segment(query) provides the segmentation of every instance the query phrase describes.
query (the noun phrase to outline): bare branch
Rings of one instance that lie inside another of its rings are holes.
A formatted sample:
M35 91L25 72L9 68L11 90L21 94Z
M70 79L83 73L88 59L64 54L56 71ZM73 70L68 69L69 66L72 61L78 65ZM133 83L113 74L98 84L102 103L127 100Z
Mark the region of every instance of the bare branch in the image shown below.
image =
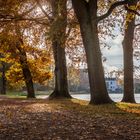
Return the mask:
M140 23L136 24L135 23L135 27L136 27L140 26Z
M35 9L37 5L35 4L32 8L27 11L26 11L19 16L23 16L21 17L25 16L31 12L33 12L31 11Z
M39 0L35 0L37 3L39 7L46 17L51 21L52 19L43 8L42 5L41 5Z

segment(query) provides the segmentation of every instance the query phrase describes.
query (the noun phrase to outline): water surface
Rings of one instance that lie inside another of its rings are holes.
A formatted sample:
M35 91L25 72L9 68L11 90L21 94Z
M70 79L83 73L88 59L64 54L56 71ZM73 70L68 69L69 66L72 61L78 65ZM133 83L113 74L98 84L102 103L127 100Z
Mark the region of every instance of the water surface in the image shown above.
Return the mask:
M73 94L72 97L79 99L85 100L89 101L90 99L90 94ZM117 102L121 101L123 96L123 94L119 94L115 93L116 94L110 94L108 95L112 98L111 99ZM137 103L140 103L140 94L135 94L135 99Z

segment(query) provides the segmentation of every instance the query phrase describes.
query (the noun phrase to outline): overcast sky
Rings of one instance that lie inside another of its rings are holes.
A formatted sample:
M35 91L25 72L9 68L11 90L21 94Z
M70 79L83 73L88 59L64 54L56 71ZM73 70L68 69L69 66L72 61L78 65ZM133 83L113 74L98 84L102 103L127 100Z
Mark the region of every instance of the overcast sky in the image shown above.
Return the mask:
M122 43L121 43L123 39L123 36L121 35L119 35L115 38L117 39L112 40L114 39L108 38L106 39L107 45L108 43L111 47L109 49L106 47L102 49L103 57L104 55L107 59L107 60L104 64L106 70L109 71L116 70L122 68L123 64L123 56Z
M122 43L123 37L122 35L118 35L116 38L116 39L113 40L109 38L106 39L106 41L111 47L110 49L106 48L103 48L102 50L103 56L104 56L108 59L106 60L108 61L104 62L104 66L105 72L109 72L114 70L123 69L123 52ZM136 60L134 57L134 65L136 66L140 66L140 60ZM140 70L138 69L136 70L135 71L135 76L138 75L140 75Z

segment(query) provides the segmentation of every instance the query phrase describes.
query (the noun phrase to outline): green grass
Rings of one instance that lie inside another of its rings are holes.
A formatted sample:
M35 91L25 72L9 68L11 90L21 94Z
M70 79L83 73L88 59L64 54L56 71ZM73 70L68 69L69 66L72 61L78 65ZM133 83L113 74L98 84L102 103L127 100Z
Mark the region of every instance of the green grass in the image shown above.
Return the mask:
M18 91L7 91L6 95L1 95L4 96L11 98L26 98L27 93L26 92ZM36 96L47 95L51 94L52 91L36 91L35 94Z
M25 98L26 97L26 93L18 91L8 91L5 96L7 97L16 98Z

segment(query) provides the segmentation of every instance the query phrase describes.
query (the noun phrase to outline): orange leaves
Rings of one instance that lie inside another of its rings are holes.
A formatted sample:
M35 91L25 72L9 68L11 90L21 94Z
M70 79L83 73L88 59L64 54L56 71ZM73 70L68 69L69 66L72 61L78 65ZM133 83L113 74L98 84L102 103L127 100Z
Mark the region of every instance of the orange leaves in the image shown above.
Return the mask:
M32 74L34 82L36 82L42 84L48 80L52 77L52 75L50 71L50 62L49 58L46 57L48 56L44 57L46 56L42 56L40 57L35 59L31 59L29 60L29 64Z

